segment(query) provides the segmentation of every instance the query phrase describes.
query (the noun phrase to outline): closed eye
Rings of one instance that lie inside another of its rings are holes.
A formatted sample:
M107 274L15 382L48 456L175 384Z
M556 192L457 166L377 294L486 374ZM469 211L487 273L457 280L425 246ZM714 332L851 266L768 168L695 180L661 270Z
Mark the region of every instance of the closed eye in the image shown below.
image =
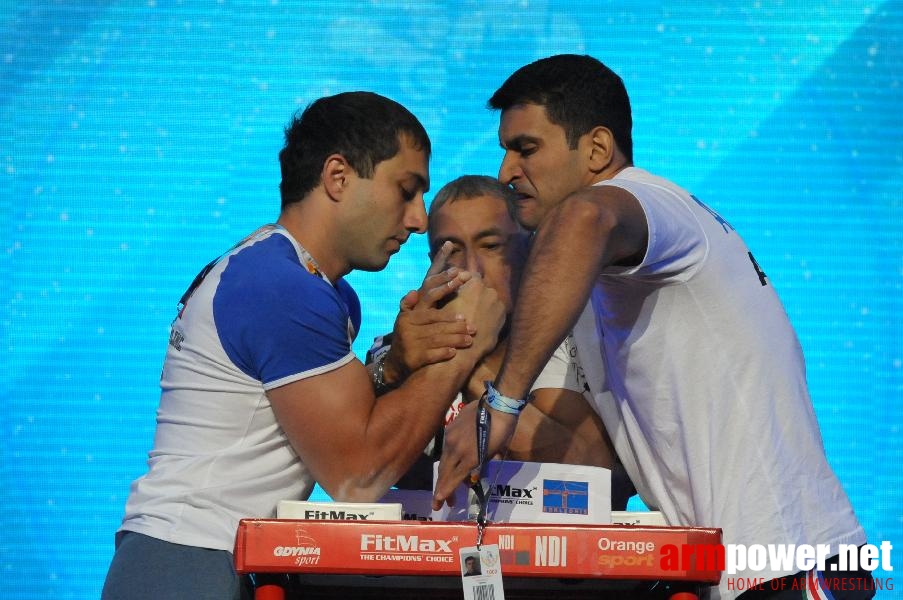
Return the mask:
M530 136L517 136L511 140L506 144L502 144L502 148L508 151L516 153L522 157L527 157L533 154L539 149L540 145L536 139Z
M401 195L405 202L410 202L415 198L416 194L416 190L410 190L404 186L400 186Z

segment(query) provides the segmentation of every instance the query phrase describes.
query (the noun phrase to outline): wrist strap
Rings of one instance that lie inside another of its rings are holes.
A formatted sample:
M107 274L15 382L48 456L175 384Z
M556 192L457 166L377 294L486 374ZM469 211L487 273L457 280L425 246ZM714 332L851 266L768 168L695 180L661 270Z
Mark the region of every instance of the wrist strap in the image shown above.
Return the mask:
M527 399L516 399L504 395L494 388L491 381L485 381L485 391L483 397L487 406L500 412L517 415L523 410L527 403Z

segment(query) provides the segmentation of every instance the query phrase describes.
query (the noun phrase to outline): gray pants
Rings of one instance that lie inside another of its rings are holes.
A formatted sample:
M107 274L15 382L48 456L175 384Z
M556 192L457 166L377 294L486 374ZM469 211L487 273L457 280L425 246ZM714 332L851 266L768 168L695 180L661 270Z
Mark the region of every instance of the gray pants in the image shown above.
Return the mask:
M243 585L234 568L232 554L226 551L200 548L167 542L134 532L124 531L116 535L116 550L108 571L102 594L102 600L241 600L250 596L248 591L242 592Z

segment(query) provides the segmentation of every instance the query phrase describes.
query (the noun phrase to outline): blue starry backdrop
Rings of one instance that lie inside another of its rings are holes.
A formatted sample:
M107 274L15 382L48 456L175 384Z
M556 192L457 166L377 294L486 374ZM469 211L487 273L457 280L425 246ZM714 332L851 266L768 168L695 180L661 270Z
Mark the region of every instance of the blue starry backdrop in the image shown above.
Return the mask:
M894 567L903 567L903 186L903 2L864 0L558 2L548 1L455 2L232 0L53 1L23 2L0 1L0 200L2 311L0 490L0 596L14 598L98 598L130 483L143 472L152 440L160 369L177 300L200 268L247 233L278 216L278 152L289 116L318 96L365 88L399 100L419 116L433 139L432 191L461 173L496 174L501 155L496 139L497 115L485 108L486 99L514 69L537 58L560 52L592 53L622 74L633 99L636 164L680 182L723 215L746 239L786 305L806 353L809 381L827 452L873 542L892 541ZM420 283L427 247L421 236L409 242L383 273L350 275L361 296L366 318L354 350L362 357L374 336L391 329L399 298Z

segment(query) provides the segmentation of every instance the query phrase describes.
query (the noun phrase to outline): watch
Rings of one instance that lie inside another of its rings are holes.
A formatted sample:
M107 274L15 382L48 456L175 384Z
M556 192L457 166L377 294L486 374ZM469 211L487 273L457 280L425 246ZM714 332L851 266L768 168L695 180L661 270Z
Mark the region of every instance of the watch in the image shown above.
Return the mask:
M378 396L392 389L392 386L388 385L384 380L384 364L389 353L387 349L377 357L373 365L374 368L370 372L375 394Z

